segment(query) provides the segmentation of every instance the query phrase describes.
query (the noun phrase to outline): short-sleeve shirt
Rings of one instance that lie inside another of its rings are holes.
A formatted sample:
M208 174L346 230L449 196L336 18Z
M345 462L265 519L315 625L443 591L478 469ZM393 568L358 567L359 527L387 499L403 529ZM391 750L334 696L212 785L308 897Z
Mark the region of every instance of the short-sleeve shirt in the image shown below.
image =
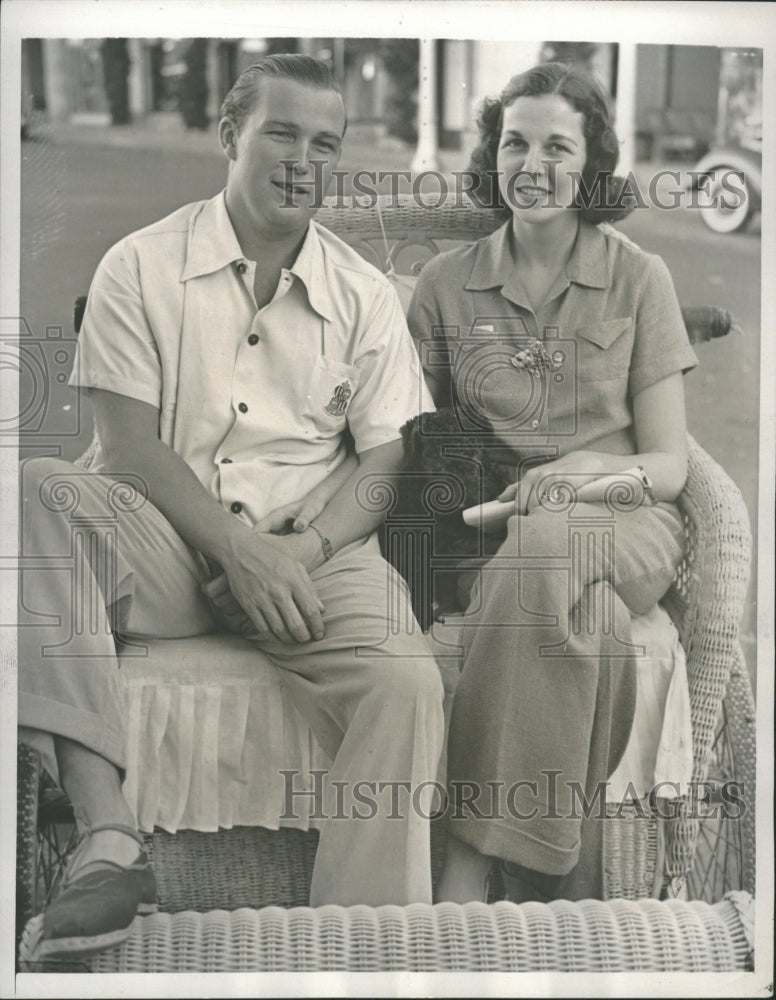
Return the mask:
M563 273L539 309L534 310L517 275L509 222L491 235L470 246L440 254L423 267L408 313L408 322L419 349L423 367L441 385L436 404L455 408L463 430L492 435L499 445L496 458L510 464L530 460L546 460L583 448L617 454L636 453L632 400L640 391L676 372L686 372L696 365L670 275L661 257L645 252L609 225L595 226L580 220L577 236ZM543 348L544 367L525 367L525 352L537 339Z
M123 239L102 259L91 285L71 385L107 390L151 404L160 410L160 438L186 461L209 492L251 524L275 507L303 496L345 460L348 429L359 452L399 439L401 424L432 405L399 301L388 280L331 232L312 221L294 265L283 270L273 300L258 310L252 289L256 263L245 259L230 221L223 192L211 200L187 205L164 219ZM105 468L99 447L93 470Z

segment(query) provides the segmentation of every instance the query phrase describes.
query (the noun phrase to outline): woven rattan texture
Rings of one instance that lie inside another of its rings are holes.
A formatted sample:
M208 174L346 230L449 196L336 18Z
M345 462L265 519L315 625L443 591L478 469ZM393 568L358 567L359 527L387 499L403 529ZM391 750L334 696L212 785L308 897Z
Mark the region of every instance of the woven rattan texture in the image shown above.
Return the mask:
M234 910L245 907L275 906L288 908L308 905L311 877L318 837L317 832L289 829L273 831L258 827L238 827L215 834L181 830L172 835L159 830L144 839L157 876L160 910L168 912L223 909Z
M606 824L604 828L605 843L604 852L604 898L632 900L659 896L662 886L663 855L661 827L655 815L650 814L644 803L630 803L620 806L608 805Z
M269 908L259 911L159 914L135 920L130 938L123 945L95 956L91 961L92 972L111 972L368 971L629 971L718 972L751 967L750 944L740 907L750 905L748 896L743 901L727 899L713 906L703 903L642 901L593 901L487 905L482 903L341 908L336 906L288 910Z
M755 878L756 870L756 818L755 813L756 791L756 723L755 705L747 667L742 650L739 645L737 657L726 692L725 705L727 726L734 753L735 780L740 783L746 808L741 818L741 840L743 851L743 889L754 897L756 890Z
M173 835L159 829L145 838L146 850L154 864L158 886L160 911L172 913L188 910L203 912L216 909L233 910L241 908L282 907L287 908L307 906L318 833L293 829L271 830L258 827L236 827L213 834L190 831L178 831ZM432 875L435 884L441 872L445 852L446 828L442 822L432 822L431 830ZM489 887L489 901L494 902L504 897L504 891L498 872L498 865L494 865Z
M679 501L688 536L687 551L672 588L662 602L677 625L686 654L692 719L694 760L693 779L700 782L706 777L723 700L731 672L739 667L742 657L738 634L749 577L751 538L747 513L739 490L722 469L692 438L688 437L689 455L688 480ZM697 834L697 821L688 808L675 819L666 820L667 872L669 876L682 876L691 866ZM751 789L752 812L754 803L754 745L744 781Z
M35 833L37 818L39 779L41 764L39 754L24 744L19 744L17 758L17 837L16 882L17 891L16 906L16 939L17 947L27 918L37 910L36 901L37 891L36 863L37 843Z

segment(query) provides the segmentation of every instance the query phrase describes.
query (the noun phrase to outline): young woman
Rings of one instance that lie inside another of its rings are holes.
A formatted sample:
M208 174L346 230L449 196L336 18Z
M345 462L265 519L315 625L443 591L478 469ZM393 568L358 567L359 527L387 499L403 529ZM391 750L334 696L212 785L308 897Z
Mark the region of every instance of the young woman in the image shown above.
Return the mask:
M449 854L438 890L438 901L484 899L491 860L501 859L512 899L580 898L601 894L600 823L581 819L585 800L597 809L596 793L616 765L628 740L635 702L635 663L630 641L630 614L647 611L671 584L685 541L676 501L686 478L686 435L682 374L696 365L669 273L660 258L644 252L610 227L596 224L618 214L606 208L619 151L607 100L594 78L563 64L543 64L511 80L499 99L485 102L478 124L482 138L471 163L485 181L494 179L507 222L492 235L469 247L442 254L425 265L408 316L437 405L454 408L464 431L489 432L498 460L509 466L513 483L497 498L508 505L500 545L473 587L464 627L464 664L453 707L448 753L451 798ZM612 474L620 487L611 492Z

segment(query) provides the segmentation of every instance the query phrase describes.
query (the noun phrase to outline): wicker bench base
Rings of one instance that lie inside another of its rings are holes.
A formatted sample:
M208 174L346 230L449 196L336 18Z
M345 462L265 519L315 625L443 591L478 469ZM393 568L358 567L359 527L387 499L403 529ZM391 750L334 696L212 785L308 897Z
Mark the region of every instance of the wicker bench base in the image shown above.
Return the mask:
M129 939L121 946L96 955L80 970L101 973L372 971L610 972L627 971L719 972L751 968L751 914L754 900L745 893L731 893L714 906L701 902L556 901L550 904L481 903L368 907L364 906L281 909L164 913L136 919ZM25 960L23 940L20 957Z
M157 880L160 911L170 913L193 909L202 913L214 910L261 909L268 907L307 907L319 832L293 829L269 830L259 827L236 827L215 834L195 831L179 831L173 835L159 830L145 837L145 849L154 865ZM431 852L433 883L437 883L444 862L447 828L443 822L431 822ZM494 865L490 880L489 903L501 900L504 895L498 865Z

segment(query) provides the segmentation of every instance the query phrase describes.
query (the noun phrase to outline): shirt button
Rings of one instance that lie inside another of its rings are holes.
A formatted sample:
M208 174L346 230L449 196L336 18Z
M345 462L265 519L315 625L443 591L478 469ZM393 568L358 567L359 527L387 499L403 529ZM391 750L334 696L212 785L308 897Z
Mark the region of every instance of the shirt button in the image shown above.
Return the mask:
M538 419L534 419L531 423L531 427L534 429L538 428L539 424L539 420Z
M235 264L235 268L238 274L244 274L247 270L247 264L243 261L239 261Z
M243 413L247 413L248 409L248 405L243 402L239 402L238 407L239 411Z
M243 507L242 503L238 501L234 501L230 506L231 513L238 514L242 511Z
M248 338L248 345L255 346L259 341L259 336L253 332Z
M221 464L231 464L232 462L233 461L229 458L224 458L221 460Z

